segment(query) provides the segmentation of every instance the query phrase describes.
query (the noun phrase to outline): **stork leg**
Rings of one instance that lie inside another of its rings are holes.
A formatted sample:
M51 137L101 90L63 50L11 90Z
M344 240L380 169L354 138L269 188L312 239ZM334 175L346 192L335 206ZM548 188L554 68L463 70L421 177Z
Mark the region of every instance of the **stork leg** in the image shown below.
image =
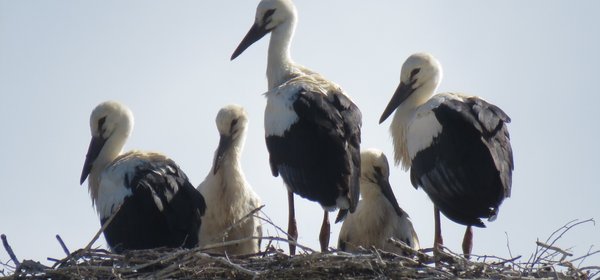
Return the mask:
M441 229L440 212L437 206L434 206L434 232L435 230L434 242L433 251L435 262L436 267L442 266L441 265L441 260L440 262L441 255L440 253L442 249L443 241L441 233Z
M436 205L435 207L434 205L435 234L434 239L434 252L438 251L436 250L441 250L441 245L443 245L443 241L441 233L441 232L440 212Z
M289 208L288 227L288 240L296 242L297 240L298 235L295 216L294 199L294 193L292 192L288 192L288 204ZM295 255L296 245L291 243L289 243L290 256L291 255Z
M330 238L330 226L329 215L328 211L324 211L324 214L323 221L320 233L319 238L321 249L322 252L327 252Z
M473 231L471 226L467 226L464 236L462 246L463 253L466 259L469 259L472 251L473 243Z

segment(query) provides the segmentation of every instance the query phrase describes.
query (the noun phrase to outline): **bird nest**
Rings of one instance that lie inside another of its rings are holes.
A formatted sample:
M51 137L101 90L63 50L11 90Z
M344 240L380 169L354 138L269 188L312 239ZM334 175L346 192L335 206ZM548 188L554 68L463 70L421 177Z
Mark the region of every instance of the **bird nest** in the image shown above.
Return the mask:
M556 279L590 279L600 274L600 266L577 267L575 263L581 264L587 257L600 252L589 252L584 256L574 258L571 253L554 246L555 242L572 227L594 220L587 220L581 222L573 221L558 230L545 242L538 241L536 250L527 261L522 261L520 256L508 259L491 256L472 256L470 260L443 247L435 255L432 249L414 250L402 242L393 239L387 240L404 251L402 255L392 253L373 248L367 248L358 253L349 253L338 251L321 253L281 237L262 237L263 241L268 243L264 252L243 256L211 255L204 252L207 248L181 249L157 249L128 251L122 254L115 254L106 250L90 248L97 236L84 248L70 253L58 235L57 238L68 256L63 259L48 259L55 264L50 267L31 260L18 262L5 236L1 235L5 249L11 257L11 261L1 264L0 279L35 279L39 278L66 279L74 278L85 279L165 278L258 279L294 279L299 278L322 279L340 278L349 279L432 279L462 278L523 279L551 278ZM287 255L278 247L283 244L292 242L303 252L293 256ZM212 245L211 248L235 244L247 240L239 240Z

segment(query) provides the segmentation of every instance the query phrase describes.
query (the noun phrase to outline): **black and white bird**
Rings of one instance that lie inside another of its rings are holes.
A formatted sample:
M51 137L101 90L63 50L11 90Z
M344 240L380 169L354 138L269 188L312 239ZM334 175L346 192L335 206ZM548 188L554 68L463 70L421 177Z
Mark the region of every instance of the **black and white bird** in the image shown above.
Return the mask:
M296 8L291 0L262 0L258 5L254 24L232 55L232 61L247 48L267 34L271 33L268 54L267 77L268 81L267 104L264 117L266 142L270 157L271 170L274 176L281 176L288 188L289 218L288 232L291 239L297 239L293 197L294 193L310 200L319 202L324 210L323 223L321 228L320 241L322 251L326 251L328 247L330 231L328 212L340 208L336 221L342 220L348 211L354 212L359 194L361 113L358 108L339 86L319 74L293 62L290 56L290 46L297 20ZM290 253L294 254L295 246L290 244Z
M214 156L213 167L205 179L197 188L206 200L207 208L205 215L203 216L199 239L199 246L203 247L207 245L229 241L247 239L246 241L222 247L218 247L206 251L213 253L226 253L230 255L238 255L258 253L260 244L259 239L249 239L250 237L262 237L262 229L260 219L255 215L248 216L251 212L260 207L261 201L246 179L241 166L241 158L247 127L248 120L246 112L240 105L229 105L222 108L218 113L216 119L217 128L220 135L220 140Z
M505 198L510 196L513 165L513 158L507 125L510 121L509 116L498 107L478 97L454 93L433 94L442 78L442 71L439 63L432 55L425 53L418 53L410 56L402 66L400 84L380 118L380 124L395 110L395 114L390 129L393 138L396 164L401 163L405 170L410 169L411 182L415 188L421 187L429 196L435 207L435 248L442 243L439 215L439 210L452 221L467 226L462 248L465 255L469 256L472 249L472 226L485 227L482 218L492 221L497 217L499 207Z
M348 215L343 224L339 234L338 249L350 252L358 251L359 246L365 248L373 247L398 254L403 254L405 250L388 242L390 238L402 241L415 250L420 248L419 241L409 216L398 204L389 182L389 166L387 158L384 153L376 149L368 149L361 152L361 165L360 188L361 199L358 204L355 212Z
M103 225L114 215L113 219L103 232L110 249L118 253L127 250L163 247L178 247L191 248L197 245L201 219L206 207L202 196L189 181L185 174L174 161L159 153L134 151L122 153L122 149L133 128L134 122L132 113L128 108L118 102L108 101L100 104L93 110L90 120L92 139L87 153L80 180L81 185L87 179L91 197Z

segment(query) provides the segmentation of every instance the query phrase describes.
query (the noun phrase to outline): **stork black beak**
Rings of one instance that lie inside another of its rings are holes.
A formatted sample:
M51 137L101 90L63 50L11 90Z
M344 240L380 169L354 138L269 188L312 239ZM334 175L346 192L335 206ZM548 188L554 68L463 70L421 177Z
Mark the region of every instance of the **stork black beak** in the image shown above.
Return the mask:
M218 147L215 156L213 166L213 174L216 174L221 164L224 157L225 152L229 149L232 143L232 137L230 134L229 136L221 135Z
M377 184L380 188L384 196L390 203L393 207L398 216L400 217L404 214L398 203L394 195L390 184L388 178L385 178L381 173L377 172L376 178L377 182Z
M92 137L88 150L84 164L80 180L81 185L86 179L91 171L94 162L98 156L103 147L106 142L106 139L99 136Z
M387 119L396 108L403 102L416 90L412 88L413 83L407 84L401 82L388 104L380 118L379 123L380 124Z
M266 25L261 26L255 23L248 32L238 46L231 56L231 60L233 60L246 50L250 46L254 43L259 40L272 30L266 29Z

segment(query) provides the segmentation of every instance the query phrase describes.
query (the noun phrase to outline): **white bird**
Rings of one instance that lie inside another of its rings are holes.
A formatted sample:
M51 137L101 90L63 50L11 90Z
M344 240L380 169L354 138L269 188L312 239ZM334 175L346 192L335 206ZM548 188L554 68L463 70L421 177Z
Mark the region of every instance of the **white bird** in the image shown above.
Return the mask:
M248 120L246 112L240 105L228 105L219 111L216 118L216 123L220 136L219 144L214 156L213 167L205 179L198 188L206 200L207 204L207 210L204 216L199 238L199 247L222 242L262 236L262 231L260 219L256 215L246 216L260 206L262 202L245 178L241 165L241 156L246 134ZM207 251L214 253L226 253L232 255L237 255L258 253L260 244L259 239L250 239L243 242L228 246L215 248Z
M442 71L439 63L431 54L419 53L410 56L402 66L400 84L380 118L380 124L395 110L396 112L390 128L394 143L396 164L401 163L405 170L410 168L412 185L416 188L422 187L435 205L435 249L442 243L439 215L439 210L453 221L467 226L463 243L463 252L468 258L472 249L472 226L484 227L481 217L493 221L497 216L499 207L505 198L510 196L513 165L513 158L507 125L511 119L499 108L478 97L452 93L442 93L432 96L442 78Z
M403 242L415 250L420 248L419 241L408 214L400 208L389 183L389 167L387 158L381 151L374 149L368 149L361 152L361 164L360 193L362 198L359 202L355 212L348 215L343 224L339 234L338 249L350 252L358 251L358 247L368 248L372 246L390 252L400 254L404 252L401 248L389 243L387 239L394 238Z
M232 61L247 48L268 33L271 33L268 55L267 77L268 81L267 104L265 112L265 133L272 174L276 176L281 175L288 189L289 217L288 232L290 239L296 240L297 236L293 199L293 192L312 201L318 201L324 209L323 222L319 239L322 251L326 251L328 247L330 231L328 212L340 208L336 222L342 220L349 211L354 212L359 194L361 113L357 107L339 86L320 75L292 61L289 50L297 20L296 8L291 0L262 0L258 5L254 24L232 55ZM290 253L294 254L295 246L290 243Z
M91 114L90 123L92 138L86 157L80 180L81 185L87 179L91 197L103 226L114 213L113 221L105 228L104 235L111 250L118 253L126 250L162 247L178 247L191 248L197 245L201 219L206 207L203 197L192 185L185 174L174 161L159 153L134 151L122 153L122 149L133 128L134 120L130 110L119 102L107 101L98 105Z

